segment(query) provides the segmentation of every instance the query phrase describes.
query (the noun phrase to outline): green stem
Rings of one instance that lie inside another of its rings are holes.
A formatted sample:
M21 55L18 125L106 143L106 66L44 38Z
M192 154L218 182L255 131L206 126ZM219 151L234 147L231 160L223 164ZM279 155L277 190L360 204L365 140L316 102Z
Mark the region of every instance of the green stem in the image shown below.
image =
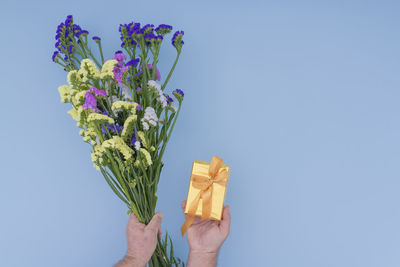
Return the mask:
M98 41L99 48L101 59L102 64L104 64L104 59L101 43L101 41Z
M155 183L158 183L160 171L161 171L161 163L162 157L164 153L166 146L169 140L173 129L174 129L176 121L181 109L181 103L179 103L179 105L178 110L176 114L170 130L167 137L166 141L164 142L159 155L158 160L158 165L157 169L156 174L158 178L157 182Z
M166 80L162 86L161 90L165 90L164 89L166 86L173 72L178 61L180 55L180 51L179 51L176 58L174 63L168 75Z

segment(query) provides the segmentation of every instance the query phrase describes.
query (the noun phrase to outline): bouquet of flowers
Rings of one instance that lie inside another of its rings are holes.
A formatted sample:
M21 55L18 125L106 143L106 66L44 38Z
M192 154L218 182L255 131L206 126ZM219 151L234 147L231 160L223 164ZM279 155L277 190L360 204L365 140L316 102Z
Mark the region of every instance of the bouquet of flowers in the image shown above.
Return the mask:
M57 27L55 50L51 60L60 65L68 72L67 77L68 84L58 87L62 102L71 104L72 109L68 112L77 123L84 141L92 148L92 160L96 169L100 171L113 191L129 208L128 213L133 212L142 223L149 223L154 214L157 201L157 188L163 164L162 158L181 109L184 94L182 90L176 88L172 93L176 100L164 92L180 56L183 44L183 31L176 31L172 38L172 44L177 50L176 58L164 82L160 85L161 75L157 67L160 49L165 36L172 32L172 26L162 24L155 28L154 25L148 24L141 27L140 23L132 23L120 25L121 45L125 52L117 51L111 60L104 59L100 37L92 36L92 44L96 47L96 52L90 49L88 32L73 22L71 14ZM164 239L159 238L157 247L149 263L150 266L174 266L185 265L179 258L174 258L171 238L166 234Z

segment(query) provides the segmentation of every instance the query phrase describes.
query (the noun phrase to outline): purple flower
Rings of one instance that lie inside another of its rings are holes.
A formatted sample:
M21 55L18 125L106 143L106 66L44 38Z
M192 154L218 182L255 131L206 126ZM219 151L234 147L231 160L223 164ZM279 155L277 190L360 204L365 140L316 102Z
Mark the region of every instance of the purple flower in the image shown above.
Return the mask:
M165 98L166 96L167 104L173 103L172 102L174 101L173 98L171 98L168 94L164 94Z
M68 15L65 21L65 25L69 26L72 25L73 19L72 15Z
M133 59L129 61L124 65L126 66L132 66L134 68L136 67L140 60L139 58L134 58L136 59Z
M52 58L53 62L56 62L56 58L59 53L58 51L54 51L53 56L52 54Z
M95 96L106 96L106 92L104 90L100 90L95 87L91 87L85 95L85 102L82 106L83 109L90 109L93 111L99 111L99 109L97 107L97 100Z
M123 85L122 84L122 79L125 72L126 71L128 70L128 67L124 66L123 67L115 66L113 70L115 80L117 80L119 86Z
M143 74L143 71L139 71L141 72L138 72L133 75L134 77L138 77Z
M172 44L176 49L180 49L184 43L182 39L183 35L184 35L184 31L176 31L173 36L172 40Z
M73 50L74 46L72 45L71 44L68 48L68 52L70 55L73 54Z
M85 102L82 106L83 109L91 109L93 111L97 111L97 101L95 97L92 93L88 91L85 95Z
M131 146L135 146L134 145L136 141L136 137L135 132L132 134L131 143L130 142Z
M93 87L91 88L87 91L93 93L94 91L94 95L97 95L106 96L106 92L104 90L100 90L95 87Z
M142 89L143 88L138 87L136 90L136 91L138 94L141 93Z
M95 41L101 41L101 38L97 36L94 36L91 38Z
M118 134L122 132L123 128L123 126L116 125L112 124L110 124L106 122L103 127L103 125L101 125L101 130L104 135L105 133L106 135L107 131L112 133L116 133Z
M119 28L119 32L121 33L121 37L120 38L122 42L121 47L130 46L128 45L137 46L136 37L137 39L136 34L138 34L140 30L140 23L132 23L134 22L131 23L122 25L122 23Z
M81 27L78 25L74 24L72 28L74 34L78 34L77 33L82 31Z
M173 95L175 96L179 103L181 103L183 99L184 95L184 92L182 90L178 89L177 89L173 91Z
M88 34L87 31L81 29L80 25L73 24L73 19L72 15L68 15L65 20L65 21L60 23L57 27L56 34L55 36L56 40L55 46L59 52L60 58L67 60L74 54L75 50L74 45L75 45L75 41L80 42L80 40L75 40L82 34ZM67 66L68 66L67 70L70 70L75 64L70 62ZM54 58L57 59L57 56Z
M152 33L154 26L155 25L149 24L145 25L141 30L140 28L140 33L144 34L145 35L151 33Z
M142 111L142 107L139 103L136 107L136 110L140 111L141 109ZM138 87L138 89L139 89L139 88ZM140 87L140 89L141 89L141 88Z
M149 33L149 34L144 35L144 39L146 42L146 46L150 46L157 38L153 33Z
M128 66L125 66L124 59L125 61L126 57L122 52L123 51L117 51L114 56L113 59L117 60L117 64L115 65L113 70L114 76L114 77L117 81L119 86L123 85L122 84L122 78L124 74L128 69Z
M118 63L117 63L119 67L121 67L125 65L124 62L124 61L126 58L126 57L123 53L122 51L117 51L112 59L117 60Z
M154 30L158 33L156 34L164 35L170 33L172 30L172 26L164 24L161 24Z
M184 92L182 90L178 89L177 89L173 91L177 93L179 93L183 98L184 96Z

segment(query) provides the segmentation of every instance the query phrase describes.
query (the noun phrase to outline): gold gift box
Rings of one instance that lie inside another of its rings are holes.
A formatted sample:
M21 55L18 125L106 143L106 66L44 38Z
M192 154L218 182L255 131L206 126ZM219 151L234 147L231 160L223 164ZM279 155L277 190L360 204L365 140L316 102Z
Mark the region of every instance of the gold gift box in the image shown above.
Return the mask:
M192 177L195 173L195 175L209 177L209 174L208 174L210 163L208 162L198 160L194 160L192 165L191 178L189 186L185 211L186 215L188 213L189 207L201 190L196 188L192 184ZM221 220L224 204L225 197L228 178L223 186L217 183L212 184L213 189L212 198L212 207L211 212L210 219L217 220ZM202 215L202 199L200 199L196 213L197 217ZM225 170L229 173L230 169L229 165L222 165L218 172Z

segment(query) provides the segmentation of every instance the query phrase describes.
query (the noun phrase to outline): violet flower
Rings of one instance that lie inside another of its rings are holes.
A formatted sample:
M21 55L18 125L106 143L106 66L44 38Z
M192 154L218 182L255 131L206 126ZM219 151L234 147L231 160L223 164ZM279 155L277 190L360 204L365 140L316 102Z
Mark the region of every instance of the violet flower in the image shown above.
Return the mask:
M139 58L134 58L136 59L133 59L129 61L124 65L126 66L132 66L134 68L136 67L140 60Z
M92 87L87 91L93 93L94 91L94 95L98 96L96 95L106 96L106 92L104 90L100 90L95 87Z
M182 39L183 35L184 35L184 31L176 31L173 36L172 41L171 41L173 46L178 50L182 47L184 43Z
M90 92L88 91L85 95L85 102L82 106L83 109L91 109L93 111L98 111L97 105L97 101L95 96Z
M114 76L114 77L117 81L119 86L123 85L122 84L122 78L124 74L128 69L128 66L125 66L124 59L125 61L126 57L121 51L117 51L114 56L113 59L118 61L113 70Z

